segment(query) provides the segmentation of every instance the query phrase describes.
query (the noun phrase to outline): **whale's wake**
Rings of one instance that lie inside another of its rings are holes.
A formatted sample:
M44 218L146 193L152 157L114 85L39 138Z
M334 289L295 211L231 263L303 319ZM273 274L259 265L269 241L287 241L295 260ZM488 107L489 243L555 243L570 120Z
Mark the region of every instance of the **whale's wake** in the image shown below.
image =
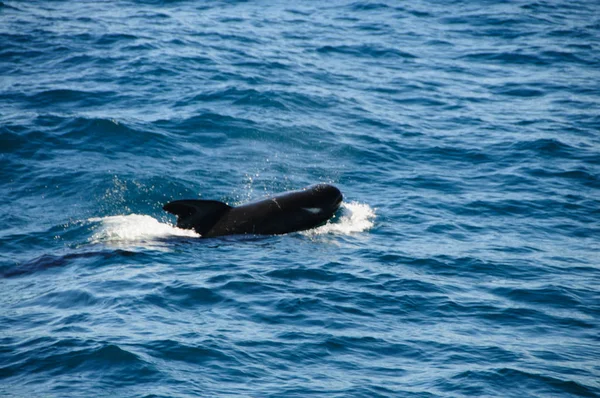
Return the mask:
M89 240L92 243L133 244L137 243L141 244L168 238L173 237L200 237L195 231L181 229L166 223L161 223L156 219L147 215L131 214L88 219L89 222L98 223L97 228Z

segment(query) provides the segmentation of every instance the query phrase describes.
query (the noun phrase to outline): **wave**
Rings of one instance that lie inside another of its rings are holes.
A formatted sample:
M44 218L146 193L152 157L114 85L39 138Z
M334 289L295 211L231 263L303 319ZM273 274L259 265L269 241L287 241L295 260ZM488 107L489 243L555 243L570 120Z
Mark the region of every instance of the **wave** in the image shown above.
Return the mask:
M74 339L66 339L58 340L52 337L27 340L19 345L20 355L13 355L6 358L7 365L3 369L3 376L7 377L17 375L24 372L31 374L63 374L75 370L80 374L92 374L100 369L126 382L130 374L135 374L135 378L130 381L137 381L157 376L159 372L154 365L144 360L142 356L137 354L124 345L118 345L106 342L95 342L90 340Z

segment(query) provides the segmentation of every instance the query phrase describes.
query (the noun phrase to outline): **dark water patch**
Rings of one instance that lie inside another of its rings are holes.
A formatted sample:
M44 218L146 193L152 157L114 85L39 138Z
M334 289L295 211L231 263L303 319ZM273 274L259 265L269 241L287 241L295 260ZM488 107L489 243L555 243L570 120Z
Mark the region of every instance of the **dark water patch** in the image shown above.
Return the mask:
M144 302L174 311L181 311L181 309L186 309L204 306L212 306L226 300L225 297L208 288L196 286L180 282L165 287L158 293L153 293L144 297Z
M435 234L446 234L460 231L461 230L458 226L454 224L444 223L435 223L435 224L427 226L426 231ZM465 236L463 235L457 235L460 236Z
M64 118L49 117L50 122L53 126L53 136L60 140L56 145L65 148L77 148L84 147L88 151L112 154L121 152L132 153L138 153L138 147L148 147L144 154L150 155L160 150L161 146L168 146L169 142L164 136L153 131L142 129L138 126L125 124L115 119L93 118Z
M426 45L431 46L449 47L453 47L453 45L451 42L443 40L437 39L433 40L430 40L425 43Z
M572 329L585 330L594 330L595 324L577 317L573 314L566 316L555 315L547 312L524 307L503 308L492 303L470 302L458 302L450 300L446 300L435 307L429 314L438 317L454 317L464 319L474 317L479 319L487 323L499 325L507 328L516 329L530 330L535 333L547 333L552 330L555 333L561 333L568 336Z
M224 16L219 19L220 22L227 23L242 23L247 22L247 19L246 19L242 17ZM290 12L294 13L294 10L286 10L286 12Z
M567 203L551 200L517 200L509 199L507 200L479 200L468 203L459 208L452 208L453 212L460 215L477 215L485 218L511 216L533 218L546 218L552 210L564 210L568 216L571 206Z
M418 105L428 107L437 107L449 105L446 102L437 100L432 98L422 97L417 97L415 98L402 98L394 99L394 102L399 104L406 105Z
M600 213L600 211L594 209L591 213L587 214L583 212L579 214L575 213L570 214L574 218L576 218L576 222L572 222L566 223L562 222L551 224L551 226L545 228L549 234L554 231L561 231L562 234L567 234L575 238L592 238L600 232L600 226L594 226L594 222ZM568 212L563 215L568 217Z
M306 9L290 8L288 8L284 11L295 15L310 16L314 11L315 10Z
M389 128L390 124L385 121L382 120L378 120L370 118L362 118L356 123L369 127L373 127L383 129Z
M491 156L487 154L485 150L481 148L468 148L452 146L446 146L442 147L436 146L431 148L427 148L421 153L425 156L430 156L433 158L438 158L444 161L453 160L451 161L476 164L480 164L489 162L493 160Z
M408 12L412 15L419 18L428 18L433 16L436 15L432 12L421 10L409 10ZM396 8L396 10L401 10L401 8Z
M558 286L546 286L535 288L519 288L501 287L493 289L491 292L519 303L538 305L542 307L553 307L567 309L572 311L576 310L583 313L587 313L591 315L598 314L600 307L592 305L591 300L587 300L583 297L589 296L591 292L583 292L576 289Z
M546 66L551 62L543 57L535 55L517 52L481 52L479 53L472 53L463 56L460 58L468 61L496 63L500 65L523 65Z
M230 47L229 46L229 51L236 47L237 52L242 53L248 57L250 55L244 52L244 50L236 46L240 44L245 46L250 45L264 45L265 41L262 37L249 34L251 32L247 32L244 34L240 34L229 32L218 31L214 31L204 31L198 34L199 37L213 38L217 40L225 40L231 43L236 43Z
M482 386L491 385L495 393L511 394L509 396L522 396L522 392L512 391L506 386L514 386L514 383L519 383L519 390L524 388L532 393L544 395L565 394L572 394L577 396L590 397L595 397L597 394L597 389L577 382L543 375L530 371L513 368L506 367L498 369L488 370L467 371L461 372L452 377L444 386L446 390L459 391L465 394L480 393L486 391ZM474 384L479 385L477 389L466 387Z
M405 390L401 388L394 388L388 385L375 385L372 383L368 383L363 385L349 388L339 393L343 395L364 396L380 398L396 395L401 395L405 397L434 397L435 395L429 392L421 391ZM395 372L398 377L403 373L399 369ZM332 391L327 391L328 394L333 393Z
M360 24L355 27L361 31L363 31L368 32L372 34L385 35L391 32L392 32L392 30L390 26L386 24L378 24L366 23L364 24Z
M48 293L26 304L28 307L32 305L37 306L48 307L60 309L64 309L83 308L96 306L99 304L99 300L89 292L80 290L64 290L62 291Z
M321 269L285 268L278 269L268 272L266 275L272 278L281 279L288 281L288 283L292 283L296 281L308 281L326 284L338 280L339 272L332 272Z
M290 69L290 65L285 63L276 61L270 62L265 63L264 61L255 61L257 62L249 61L245 61L243 62L239 62L234 65L248 70L257 71L257 70L262 71L269 72L271 73L276 70L285 70ZM252 80L249 81L252 82Z
M447 296L438 294L421 293L414 291L395 291L391 290L381 291L360 291L346 298L335 290L329 295L322 295L323 298L336 303L346 303L353 308L355 315L359 315L367 319L373 318L377 319L382 316L402 317L408 322L425 323L429 323L429 320L422 319L421 315L433 313L436 308L447 301ZM360 322L377 322L362 319Z
M349 55L359 57L386 58L397 59L414 59L418 57L410 53L391 48L387 48L373 45L339 45L335 46L329 45L317 48L317 52L323 54L336 54Z
M594 38L593 34L590 30L586 29L578 28L566 29L561 27L561 28L552 30L546 33L549 37L557 38L555 37L564 38L570 38L582 40L589 40ZM579 43L579 45L589 45L593 45L590 43Z
M19 47L7 45L5 48L0 49L0 54L2 61L0 61L0 71L9 75L17 74L22 71L19 65L20 62L28 62L35 59L43 59L46 54L44 51Z
M176 77L178 75L175 65L148 66L139 64L134 66L139 66L141 74L145 79L160 81L164 79L168 79L172 77Z
M540 53L554 64L563 63L576 63L587 64L596 66L600 64L600 59L587 59L580 57L576 55L571 52L561 51L545 51Z
M197 55L193 55L186 56L182 55L178 57L178 63L182 63L188 67L195 67L201 70L202 69L211 65L216 65L215 61L207 56ZM189 106L190 101L182 101L181 104L183 105L188 104ZM180 46L185 46L190 45L187 43L181 43Z
M60 326L75 326L81 324L85 324L92 321L91 313L87 312L81 312L79 313L65 316L55 321L53 325Z
M217 82L242 82L251 84L255 84L260 82L259 78L240 73L234 73L223 71L216 71L210 75L209 80ZM181 105L185 105L185 102L181 102Z
M354 336L328 336L322 343L328 352L333 353L355 352L365 359L372 357L379 357L404 358L412 360L417 360L423 356L424 352L410 344L400 344L388 341L384 339L367 336L356 337Z
M565 47L579 50L586 50L586 51L590 50L594 50L595 47L591 44L577 43L571 43L573 44L569 44Z
M353 303L348 303L347 305L337 304L331 306L330 312L346 318L346 319L343 318L335 322L332 322L328 327L333 330L353 330L359 326L360 328L359 317L365 318L366 322L370 319L376 319L376 315L370 311L366 311L358 307Z
M525 18L512 18L508 15L504 16L478 13L473 13L459 16L451 16L442 18L442 22L452 25L468 25L472 27L480 27L487 28L500 25L504 27L512 27L520 25L527 22Z
M286 343L281 346L281 350L274 350L270 348L268 343L264 345L269 356L279 359L283 359L287 357L292 357L295 363L299 363L308 365L317 363L319 359L331 356L323 342L327 337L321 334L317 334L293 333L284 333L278 336L278 340ZM307 335L312 338L306 339Z
M369 11L387 11L391 7L384 3L368 2L356 2L349 5L348 6L351 10L360 12Z
M555 138L544 138L531 141L521 141L510 145L510 150L525 151L532 151L538 155L552 157L562 156L563 157L569 157L577 153L575 148Z
M407 278L399 279L394 278L390 280L377 285L373 285L372 289L377 290L381 289L398 294L399 293L419 292L422 294L441 294L446 291L438 285L425 281L412 279L405 279Z
M77 90L65 89L54 89L37 93L29 97L30 106L36 108L50 106L50 105L55 106L59 104L69 104L83 107L96 106L108 102L112 102L116 100L117 92L89 92Z
M235 358L227 354L218 348L217 342L206 341L201 344L193 345L189 345L173 340L160 340L150 342L139 347L141 349L145 351L155 358L162 361L179 361L188 364L208 364L212 362L224 362L234 366L240 364Z
M429 190L442 192L446 194L457 193L463 192L463 187L454 179L431 175L418 175L418 176L402 179L402 185L416 189Z
M117 33L109 33L101 35L96 41L95 44L101 46L111 46L118 43L131 41L136 40L140 37L131 34Z
M95 57L85 54L75 54L77 55L67 56L61 59L61 60L57 67L73 67L80 68L83 66L91 66L99 62ZM107 93L102 93L97 97L94 96L95 92L77 92L75 89L70 101L87 101L97 99L97 103L87 102L88 106L101 105L106 104L102 100L102 95ZM44 92L34 96L33 99L37 101L34 105L52 106L54 103L54 99L51 92ZM69 98L67 97L65 101L63 98L63 101L69 103ZM52 91L60 91L58 90L49 90ZM58 99L60 102L60 95ZM113 96L116 93L112 93Z
M442 361L459 365L476 363L490 365L488 364L517 363L524 359L524 354L512 351L506 348L481 344L474 345L466 344L452 344L442 341L430 341L422 339L420 340L411 340L411 343L418 346L430 346L435 349L435 354L436 362Z
M250 280L234 280L226 283L219 287L218 290L230 291L238 295L269 294L273 294L282 293L283 289L268 285L263 282Z
M74 263L80 263L80 260L85 260L83 264L91 265L98 260L110 260L116 257L131 257L139 254L134 252L125 250L117 249L118 250L69 253L62 255L45 254L30 261L3 269L1 275L6 278L32 274L54 268L62 268Z
M11 358L13 362L4 368L2 373L6 378L15 377L22 377L28 374L46 374L50 376L63 375L73 372L84 374L93 374L101 370L108 376L119 376L121 383L129 384L147 380L153 377L157 377L159 373L152 364L146 362L137 355L114 344L67 339L41 345L37 343L35 348L30 348L26 345L21 345L20 350L21 354ZM135 378L128 374L127 369L135 375Z
M189 134L189 132L196 133L220 131L228 132L234 130L251 133L257 133L256 123L248 119L237 118L221 114L207 113L202 114L182 120L159 120L154 124L171 132L179 132Z
M330 137L333 147L343 153L361 157L365 160L361 167L372 166L382 173L388 169L380 164L383 162L398 162L398 164L404 164L407 157L414 153L410 149L403 146L397 141L388 139L387 137L375 137L366 135L362 136L354 136L345 138L343 147L336 140L334 132L327 131L323 131L323 137ZM371 124L374 121L360 120L356 122L360 124L366 123Z
M9 154L14 153L20 148L24 146L28 141L24 133L26 129L20 126L15 126L5 125L0 127L0 153Z
M571 183L575 182L588 187L598 189L600 186L599 176L587 169L571 170L560 170L534 169L526 170L527 174L538 178L563 180L566 182Z
M399 263L408 265L422 271L427 271L435 275L443 275L453 277L458 276L470 279L493 278L514 278L520 280L535 280L540 274L540 270L541 266L534 264L524 259L497 261L486 260L475 257L455 257L447 255L440 255L428 258L422 258L400 257L398 261Z
M159 50L158 45L150 41L138 41L138 42L130 44L125 45L120 49L122 53L150 53L155 50ZM128 66L138 70L143 67L150 64L149 60L145 57L141 57L135 61L130 63Z
M555 370L561 370L568 374L586 376L590 370L582 367L580 368L576 367L578 362L587 359L594 361L598 355L590 351L587 355L573 355L573 351L571 350L559 353L555 351L537 350L531 350L530 354L537 358L540 358L544 360L552 361L556 366ZM561 369L560 365L576 365L569 367L565 367Z
M326 308L326 304L322 300L308 297L300 297L296 298L286 298L279 300L275 303L275 310L280 313L284 313L288 315L309 314L322 312Z
M515 97L524 97L522 98L539 97L543 96L546 94L544 91L530 88L522 87L524 88L520 88L502 89L496 90L498 94L503 95Z
M543 251L535 247L524 246L524 247L499 246L497 247L491 247L490 250L497 251L505 253L513 254L517 254L524 255L538 253Z
M267 92L263 93L252 89L240 90L236 88L229 88L215 92L199 94L190 100L194 102L215 101L223 101L231 103L235 105L249 105L263 108L266 107L272 107L281 110L286 110L288 109L283 102L277 99L279 95L272 92ZM187 99L184 103L188 103Z

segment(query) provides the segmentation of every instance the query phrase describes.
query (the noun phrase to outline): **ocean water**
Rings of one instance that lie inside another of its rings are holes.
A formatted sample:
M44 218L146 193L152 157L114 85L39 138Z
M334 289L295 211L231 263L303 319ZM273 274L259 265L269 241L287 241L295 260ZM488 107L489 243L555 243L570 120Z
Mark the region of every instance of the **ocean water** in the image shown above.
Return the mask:
M32 1L0 1L0 346L0 397L143 397L240 396L263 397L519 397L600 396L600 4L596 1L335 1ZM216 199L235 205L320 182L335 184L344 192L345 204L330 223L315 230L278 236L233 236L207 240L173 226L175 219L161 209L166 201L187 198Z

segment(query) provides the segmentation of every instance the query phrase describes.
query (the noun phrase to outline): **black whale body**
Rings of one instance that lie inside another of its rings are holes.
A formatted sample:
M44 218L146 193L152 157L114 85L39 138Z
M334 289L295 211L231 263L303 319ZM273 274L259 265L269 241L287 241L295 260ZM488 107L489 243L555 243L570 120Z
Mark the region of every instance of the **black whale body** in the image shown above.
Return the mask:
M310 229L324 224L332 217L339 207L343 197L339 189L331 185L325 184L319 184L301 190L283 193L273 197L236 207L232 207L222 202L209 200L179 200L170 202L162 206L164 210L177 216L177 227L185 229L193 229L203 237L211 237L241 234L254 234L267 235L282 234Z

